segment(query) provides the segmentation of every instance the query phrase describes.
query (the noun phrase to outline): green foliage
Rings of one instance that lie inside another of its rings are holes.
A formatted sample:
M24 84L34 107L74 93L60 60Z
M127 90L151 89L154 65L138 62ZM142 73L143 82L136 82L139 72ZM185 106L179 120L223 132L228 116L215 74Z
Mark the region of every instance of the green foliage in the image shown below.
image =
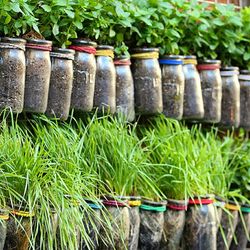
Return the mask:
M220 58L225 65L232 64L237 66L250 68L250 50L249 46L250 40L250 8L245 8L240 11L236 11L233 5L222 5L218 4L210 6L206 3L199 4L197 0L188 1L180 0L98 0L43 0L37 1L33 0L11 1L3 0L0 4L0 34L7 36L20 36L31 30L41 33L46 39L53 40L55 45L64 47L70 44L70 39L80 37L95 40L100 44L107 44L115 46L115 51L118 55L123 54L128 54L128 47L132 48L137 46L160 47L161 54L195 54L200 58Z
M30 4L30 1L26 0L19 1L15 0L3 0L1 1L0 2L0 33L5 36L19 36L23 34L32 29L37 32L39 32L38 25L38 20L34 15L34 9L32 4Z

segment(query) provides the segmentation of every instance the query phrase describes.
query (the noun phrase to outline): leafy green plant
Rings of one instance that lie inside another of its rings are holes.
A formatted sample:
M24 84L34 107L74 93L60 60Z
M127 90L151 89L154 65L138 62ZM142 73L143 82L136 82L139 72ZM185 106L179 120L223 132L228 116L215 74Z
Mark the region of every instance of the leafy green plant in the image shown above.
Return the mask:
M0 34L3 36L9 36L11 37L20 36L31 30L33 30L39 33L38 23L38 19L34 16L33 7L28 0L17 1L15 0L2 0L0 3Z

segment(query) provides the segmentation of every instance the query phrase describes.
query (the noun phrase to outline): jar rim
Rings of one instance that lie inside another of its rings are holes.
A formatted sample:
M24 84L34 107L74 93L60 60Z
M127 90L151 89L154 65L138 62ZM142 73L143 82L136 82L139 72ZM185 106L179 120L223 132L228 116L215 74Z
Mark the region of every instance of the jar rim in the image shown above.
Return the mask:
M245 75L250 75L250 71L248 70L240 70L240 74Z
M133 53L136 52L159 52L159 48L135 48L131 50Z
M184 55L184 59L195 59L198 58L194 55Z
M201 64L221 64L221 60L206 59L202 60L198 60L198 63Z
M30 38L26 40L27 42L27 44L32 43L32 44L43 45L52 46L52 41L40 39L36 39Z
M130 58L130 56L122 55L120 56L115 57L114 61L115 60L129 60Z
M115 47L108 45L98 45L96 49L99 50L112 50L113 52L114 48Z
M155 207L160 206L162 206L165 205L163 206L167 205L167 201L165 200L157 202L156 201L148 200L143 199L142 202L142 204L146 204L152 206L157 206Z
M74 55L75 53L75 51L71 49L57 48L53 48L53 52L55 52L63 54L69 54Z
M71 40L72 44L72 45L83 46L91 46L95 48L97 47L97 43L93 41L87 40L88 39L75 38L77 39L73 39Z
M221 68L221 71L239 71L239 67L231 66L228 66Z
M16 38L6 37L2 37L1 40L1 42L6 43L15 43L13 44L20 43L25 44L26 42L26 40L21 38Z
M164 55L159 59L167 59L181 61L184 59L184 56L178 55Z

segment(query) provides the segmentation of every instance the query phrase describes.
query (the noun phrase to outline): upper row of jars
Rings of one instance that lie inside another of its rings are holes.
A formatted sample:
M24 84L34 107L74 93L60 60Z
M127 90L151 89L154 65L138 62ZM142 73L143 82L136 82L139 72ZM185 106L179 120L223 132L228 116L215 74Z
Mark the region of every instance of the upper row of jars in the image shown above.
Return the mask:
M2 38L0 44L0 109L10 108L17 113L23 112L44 113L50 116L55 116L62 119L67 119L69 112L71 108L84 112L89 112L96 108L113 113L123 113L129 121L134 120L136 114L144 114L148 115L164 113L167 117L212 123L218 123L226 127L236 127L240 126L246 129L250 129L250 71L241 71L236 67L227 67L220 69L220 60L205 60L198 64L195 56L165 56L158 61L159 50L155 48L146 48L134 49L131 56L132 62L126 57L121 57L114 60L113 46L97 46L94 42L78 39L73 40L69 49L52 49L52 41L31 39L26 41L22 39L12 38Z

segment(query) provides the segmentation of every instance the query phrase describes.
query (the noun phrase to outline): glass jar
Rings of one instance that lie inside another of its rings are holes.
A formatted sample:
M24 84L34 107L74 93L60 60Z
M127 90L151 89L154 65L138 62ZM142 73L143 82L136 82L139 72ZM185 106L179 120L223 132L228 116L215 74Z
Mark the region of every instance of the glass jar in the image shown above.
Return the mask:
M243 71L240 71L239 79L240 89L240 127L241 127L247 130L250 130L250 71L246 70L241 70Z
M144 200L143 199L142 204L140 207L140 224L139 241L139 245L138 249L156 249L160 250L161 248L161 240L163 236L164 226L164 214L166 210L167 201L156 202L148 200Z
M179 120L182 119L183 111L184 89L185 80L183 70L183 60L182 62L183 57L179 56L166 56L159 60L161 65L162 75L162 83L163 105L163 112L166 117L174 118Z
M22 112L23 108L24 99L25 77L25 53L24 55L26 41L22 39L16 38L2 38L0 44L0 73L1 71L0 78L0 109L2 110L8 108L10 108L14 113L18 113Z
M116 110L116 76L114 64L113 60L114 56L113 52L114 48L112 46L102 45L97 47L96 60L96 77L95 84L94 103L94 107L99 109L99 112L107 112L111 114L114 114Z
M163 111L162 94L161 69L158 61L159 53L159 49L155 48L138 48L134 49L131 58L133 58L132 68L135 90L135 105L136 113L149 115L158 114Z
M202 92L204 107L204 116L203 121L209 123L217 123L220 121L221 117L221 111L222 89L222 80L220 74L220 67L221 61L217 60L204 60L196 67L199 71L201 82Z
M200 198L194 198L189 200L188 210L186 212L186 216L185 225L184 229L183 236L184 249L199 249L216 250L216 231L217 233L216 226L216 216L215 211L213 206L213 202L212 198L208 197Z
M222 86L222 101L221 120L220 124L224 127L238 127L240 122L240 86L238 78L239 71L238 67L226 67L222 69L221 68Z
M49 87L51 70L50 52L52 48L52 43L51 41L32 39L27 40L25 56L26 56L26 68L25 87L24 110L27 112L40 113L44 113L47 107Z
M129 58L125 56L118 58L114 61L114 62L116 70L116 105L117 113L121 113L126 119L128 121L132 121L135 119L134 100L134 87L133 78L130 67L131 63Z
M59 119L66 120L69 114L71 97L73 80L73 70L74 50L58 48L59 49L54 49L54 51L50 53L52 66L51 71L51 75L49 93L48 103L46 113L49 116L54 116Z
M72 41L72 45L68 48L75 50L74 69L74 76L72 92L71 101L71 108L80 111L84 112L88 112L93 109L94 93L95 85L96 67L96 63L95 56L97 43L89 41L80 39L76 39Z
M204 117L204 110L202 94L200 77L198 72L196 68L197 63L196 56L185 56L184 58L184 62L183 69L185 80L184 101L184 105L183 118L185 119L189 119L193 120L200 119Z

